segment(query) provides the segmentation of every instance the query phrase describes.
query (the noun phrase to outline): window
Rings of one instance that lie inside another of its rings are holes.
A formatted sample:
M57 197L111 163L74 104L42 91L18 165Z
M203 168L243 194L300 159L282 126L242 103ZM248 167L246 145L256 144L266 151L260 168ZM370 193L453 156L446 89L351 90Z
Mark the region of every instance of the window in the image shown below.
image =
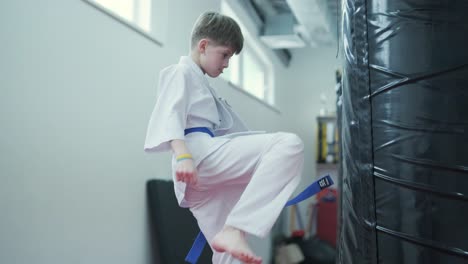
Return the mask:
M265 99L265 88L266 84L265 79L265 72L264 68L261 64L259 59L255 57L254 52L247 46L244 53L243 68L244 75L243 73L244 80L243 85L248 88L251 93L256 96L262 99Z
M151 30L151 0L121 0L117 1L113 0L93 0L97 3L113 12L129 22L136 24L139 27L148 32L152 31Z
M87 3L106 14L140 34L159 45L160 45L165 41L167 29L167 20L168 0L82 0Z
M221 8L221 12L235 19L241 28L244 36L244 44L242 52L238 55L233 56L230 61L229 67L221 76L235 86L245 91L259 99L271 105L274 105L274 98L272 82L272 66L267 57L262 50L258 43L258 38L252 37L249 31L234 12L225 1L222 1Z

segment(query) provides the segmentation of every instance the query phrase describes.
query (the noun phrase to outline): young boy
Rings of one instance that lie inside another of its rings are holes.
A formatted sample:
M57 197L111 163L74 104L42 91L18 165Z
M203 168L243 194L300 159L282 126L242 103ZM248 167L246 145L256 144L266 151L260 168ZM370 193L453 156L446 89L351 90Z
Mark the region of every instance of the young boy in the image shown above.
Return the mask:
M291 195L299 183L303 165L303 143L296 135L288 133L267 133L250 131L224 99L218 97L205 76L217 77L227 68L231 57L241 52L243 45L243 36L238 25L232 18L213 12L206 12L199 17L194 26L191 38L191 51L189 56L181 58L178 64L167 67L161 71L159 82L159 96L149 123L145 145L145 151L173 151L172 163L175 191L180 207L189 207L213 251L213 264L223 264L239 262L260 264L263 260L252 252L245 239L245 233L263 237L268 233Z

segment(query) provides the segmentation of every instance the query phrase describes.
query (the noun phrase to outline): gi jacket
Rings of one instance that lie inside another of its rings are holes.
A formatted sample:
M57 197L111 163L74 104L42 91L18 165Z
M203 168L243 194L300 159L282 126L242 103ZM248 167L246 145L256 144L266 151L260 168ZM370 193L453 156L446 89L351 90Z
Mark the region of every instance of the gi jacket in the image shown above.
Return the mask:
M178 64L172 65L162 70L159 77L159 95L149 122L144 148L148 152L162 152L171 150L170 141L176 139L184 140L193 157L196 167L206 157L218 149L232 138L236 136L260 133L262 131L249 131L245 124L224 99L218 97L200 68L190 57L182 56ZM184 204L185 183L175 182L175 160L173 156L173 175L177 197L182 207ZM209 127L216 137L211 137L207 134L198 132L184 136L184 129L194 127Z

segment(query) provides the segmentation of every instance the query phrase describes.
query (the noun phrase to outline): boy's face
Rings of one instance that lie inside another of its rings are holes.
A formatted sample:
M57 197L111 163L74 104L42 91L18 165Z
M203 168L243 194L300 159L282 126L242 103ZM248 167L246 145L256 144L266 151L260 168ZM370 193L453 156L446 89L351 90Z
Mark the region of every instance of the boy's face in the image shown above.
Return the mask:
M199 47L201 48L200 64L203 71L211 77L218 77L223 71L223 70L229 66L229 59L233 56L234 52L232 48L228 46L220 45L215 45L215 43L207 39L205 43L199 43L203 46Z

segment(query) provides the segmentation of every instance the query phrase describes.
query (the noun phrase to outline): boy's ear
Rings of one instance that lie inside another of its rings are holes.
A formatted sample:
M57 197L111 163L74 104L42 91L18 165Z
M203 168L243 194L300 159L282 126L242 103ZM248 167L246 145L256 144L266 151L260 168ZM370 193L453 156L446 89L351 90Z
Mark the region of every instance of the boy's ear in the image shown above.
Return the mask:
M198 43L198 52L199 50L200 54L204 54L207 46L208 44L208 40L206 39L201 39Z

